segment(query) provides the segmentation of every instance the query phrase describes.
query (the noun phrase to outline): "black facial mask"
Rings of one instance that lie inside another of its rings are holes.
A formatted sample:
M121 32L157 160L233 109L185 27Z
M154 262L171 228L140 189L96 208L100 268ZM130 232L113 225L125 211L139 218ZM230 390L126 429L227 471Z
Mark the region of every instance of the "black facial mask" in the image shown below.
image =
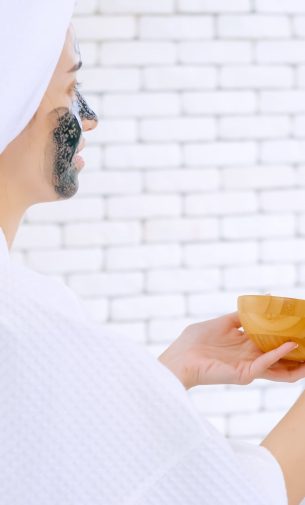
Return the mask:
M96 121L98 120L97 116L93 110L89 107L86 101L82 95L80 94L78 90L75 91L77 100L77 102L79 113L80 118L83 120L87 119L88 120L92 120Z
M75 154L81 137L82 129L76 116L66 108L55 109L58 115L57 126L53 131L53 141L55 145L55 156L53 168L53 177L54 187L59 196L63 198L68 198L74 195L78 189L78 182L77 171L73 164L73 157Z
M62 198L71 198L77 191L79 186L78 179L78 172L73 162L73 158L75 154L82 135L82 120L91 120L98 121L97 117L93 110L90 109L87 103L80 93L76 89L76 99L73 103L72 110L65 108L59 108L54 111L57 115L57 125L52 134L53 140L53 145L55 149L53 168L53 182L56 193Z

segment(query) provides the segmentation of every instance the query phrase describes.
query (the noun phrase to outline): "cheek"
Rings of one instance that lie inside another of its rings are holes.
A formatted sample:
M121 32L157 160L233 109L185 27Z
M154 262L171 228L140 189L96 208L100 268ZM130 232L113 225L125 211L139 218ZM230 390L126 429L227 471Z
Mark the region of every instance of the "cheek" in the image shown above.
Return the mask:
M68 111L63 115L58 118L58 126L54 129L53 134L53 138L55 145L57 153L60 153L63 158L67 161L71 161L73 156L74 155L81 136L81 128L77 119L75 115L69 111Z

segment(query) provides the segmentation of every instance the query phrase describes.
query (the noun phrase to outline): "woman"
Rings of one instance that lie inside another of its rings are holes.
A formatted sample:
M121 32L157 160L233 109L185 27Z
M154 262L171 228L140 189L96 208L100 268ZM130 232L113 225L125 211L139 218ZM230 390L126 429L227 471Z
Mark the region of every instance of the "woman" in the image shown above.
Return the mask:
M239 329L240 323L236 313L187 327L176 341L156 361L140 346L119 337L103 335L98 325L89 321L78 299L62 282L50 279L12 261L9 252L22 217L27 208L36 203L71 198L78 190L78 174L84 164L78 153L84 146L82 132L96 128L97 118L77 89L76 72L81 63L76 38L70 23L73 0L53 0L49 2L10 0L9 5L2 0L0 10L3 21L1 63L0 93L3 103L0 127L0 399L0 505L201 505L205 504L268 505L297 504L305 494L303 480L297 477L295 458L305 463L305 445L302 441L301 420L305 409L303 397L261 446L229 442L197 414L184 390L200 384L227 383L246 384L258 377L292 382L305 376L304 365L281 360L294 346L293 341L263 355Z

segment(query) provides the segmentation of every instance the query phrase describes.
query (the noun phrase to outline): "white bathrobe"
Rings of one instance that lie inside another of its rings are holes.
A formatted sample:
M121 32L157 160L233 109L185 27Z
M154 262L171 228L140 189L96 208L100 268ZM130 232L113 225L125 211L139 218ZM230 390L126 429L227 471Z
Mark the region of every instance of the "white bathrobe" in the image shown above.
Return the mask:
M10 258L4 233L0 231L0 505L287 505L287 496L283 474L278 463L267 449L249 444L229 441L197 413L186 390L177 378L142 346L124 337L105 334L97 323L90 321L78 298L64 283L26 268Z

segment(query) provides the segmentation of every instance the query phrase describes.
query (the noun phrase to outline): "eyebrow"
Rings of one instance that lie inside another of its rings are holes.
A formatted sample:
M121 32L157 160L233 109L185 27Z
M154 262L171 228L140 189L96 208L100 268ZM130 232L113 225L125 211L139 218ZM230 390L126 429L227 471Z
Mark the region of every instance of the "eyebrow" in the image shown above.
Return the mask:
M74 65L68 72L69 73L76 72L81 68L83 63L81 62L83 61L80 61Z

